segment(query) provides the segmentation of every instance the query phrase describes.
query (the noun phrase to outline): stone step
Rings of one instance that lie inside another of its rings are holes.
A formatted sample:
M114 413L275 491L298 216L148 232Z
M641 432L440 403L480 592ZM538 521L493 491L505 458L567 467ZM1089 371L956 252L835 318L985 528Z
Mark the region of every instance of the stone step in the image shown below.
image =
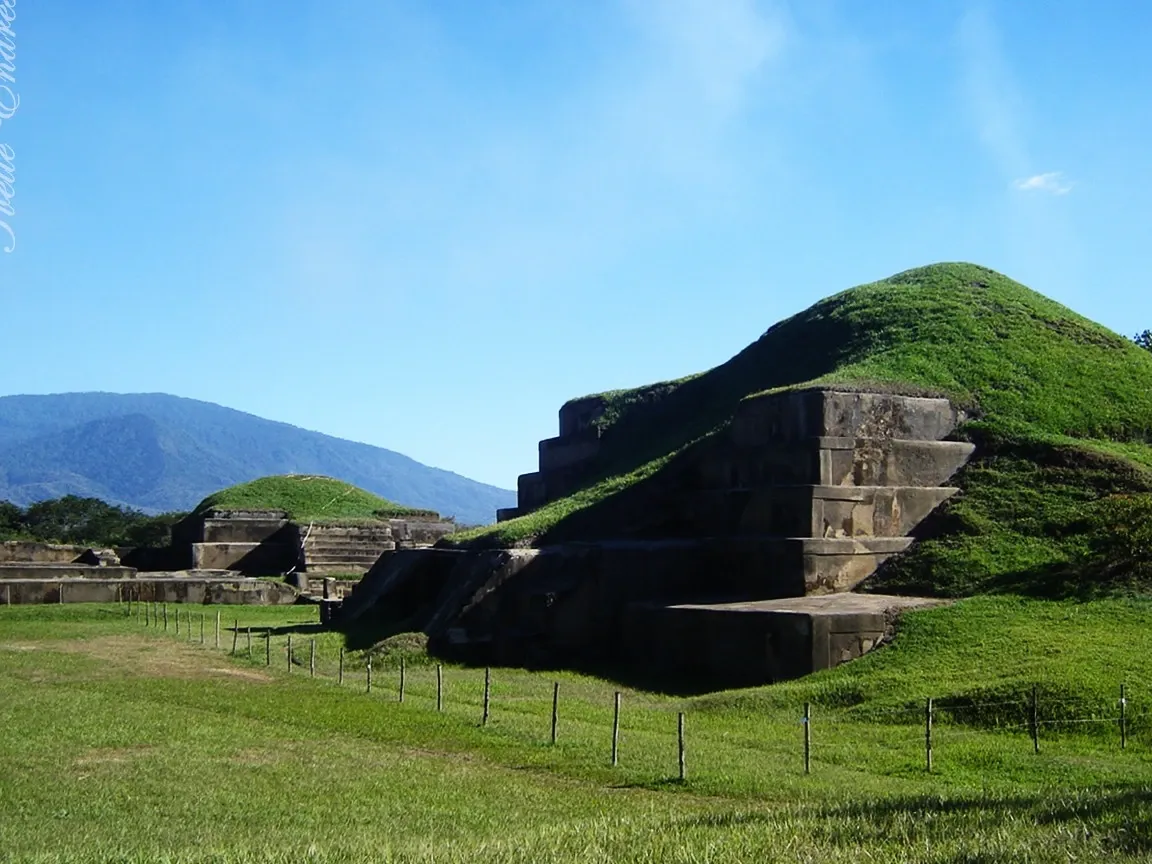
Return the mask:
M302 525L300 531L302 537L307 537L308 541L317 540L349 540L367 542L387 541L392 539L392 528L388 525L384 525L367 528L356 526L314 526Z
M684 535L695 532L697 536L736 535L832 538L904 537L935 508L959 490L952 487L886 486L776 486L752 489L732 489L684 492L668 503L668 517L664 528L674 528Z
M371 569L371 563L338 561L332 562L309 562L305 571L309 576L331 574L365 574Z
M349 572L365 572L373 566L377 559L322 558L308 560L305 564L306 571L314 571L318 568L330 569L334 567L340 567Z
M673 679L689 678L707 681L711 687L749 687L795 678L858 658L890 637L896 619L903 611L930 608L946 601L925 598L841 593L827 596L701 604L633 604L625 611L624 646L627 663L650 670L662 670Z
M731 424L731 438L738 446L772 446L813 437L890 438L909 440L942 440L953 432L966 415L946 399L902 396L890 394L815 389L770 394L746 399L740 403Z
M357 559L340 557L342 558L319 558L306 560L305 568L310 571L314 570L318 567L323 567L342 566L351 569L365 571L375 564L377 558L363 558Z
M716 450L703 456L693 468L690 482L703 489L748 488L777 485L864 486L943 486L969 459L975 448L971 443L963 442L868 438L817 437L773 447L736 447Z
M379 556L310 556L306 558L306 567L311 568L323 564L333 564L342 562L366 568L369 567L377 561Z
M330 550L334 552L361 553L373 552L378 554L382 551L395 548L395 541L389 541L378 543L324 542L308 543L304 544L305 553L311 553L315 550Z

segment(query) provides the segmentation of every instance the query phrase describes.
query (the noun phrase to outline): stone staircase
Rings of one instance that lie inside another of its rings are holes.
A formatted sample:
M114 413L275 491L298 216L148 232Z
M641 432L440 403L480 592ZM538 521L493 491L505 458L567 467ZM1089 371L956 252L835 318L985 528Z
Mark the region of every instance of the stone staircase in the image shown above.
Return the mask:
M329 525L314 524L300 527L306 573L318 575L342 573L366 573L383 553L397 548L388 524L365 526Z

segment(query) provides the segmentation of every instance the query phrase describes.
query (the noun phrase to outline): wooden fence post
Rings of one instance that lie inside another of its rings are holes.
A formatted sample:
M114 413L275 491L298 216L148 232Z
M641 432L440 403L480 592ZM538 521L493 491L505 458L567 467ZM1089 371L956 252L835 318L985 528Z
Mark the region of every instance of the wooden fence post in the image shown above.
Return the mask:
M271 629L270 627L266 629L265 636L265 651L266 667L271 667Z
M292 634L288 634L287 641L287 670L290 674L292 670Z
M933 768L932 730L933 720L933 700L929 696L926 702L925 719L925 745L926 767L927 772L931 773Z
M811 764L810 760L811 754L811 703L806 702L804 706L804 718L803 722L804 730L804 770L805 774L809 774Z
M487 725L490 713L490 694L491 672L490 667L486 667L485 672L483 698L482 726Z
M235 657L237 648L239 630L238 629L238 619L234 619L233 635L233 639L231 655Z
M555 681L553 687L552 709L551 720L551 742L554 746L557 742L558 720L558 708L559 682Z
M315 664L316 644L315 639L310 639L310 677L315 677Z
M1126 706L1127 702L1126 697L1125 686L1122 682L1120 686L1119 717L1119 724L1121 747L1122 750L1126 749L1127 728L1126 725Z
M220 636L221 614L219 609L216 614L215 625L215 648L220 649Z
M338 679L338 684L342 685L344 677L344 659L345 651L344 647L341 646L339 656Z
M682 712L678 712L678 755L679 779L681 783L686 782L686 758L685 735L685 714Z
M614 695L614 708L612 732L611 763L613 767L618 766L618 752L620 719L621 693L617 690Z
M371 655L369 654L367 659L366 672L366 692L371 694L372 682L372 666Z
M401 655L400 660L399 687L398 701L402 703L405 698L406 674L406 663L405 658Z
M249 625L246 629L246 638L247 656L250 662L252 659L252 639L251 626Z
M175 627L174 635L178 636L180 632L180 612L179 607L176 607L175 612L175 622L174 620Z
M1031 701L1031 730L1033 741L1035 755L1040 753L1038 730L1039 721L1038 704L1038 690L1037 685L1033 685Z
M436 709L438 712L443 710L443 678L442 665L437 663L437 702Z
M167 605L165 602L162 607L163 615L163 628L164 632L168 632L168 618Z
M201 612L199 621L200 637L200 644L203 645L205 641L204 624L204 616Z

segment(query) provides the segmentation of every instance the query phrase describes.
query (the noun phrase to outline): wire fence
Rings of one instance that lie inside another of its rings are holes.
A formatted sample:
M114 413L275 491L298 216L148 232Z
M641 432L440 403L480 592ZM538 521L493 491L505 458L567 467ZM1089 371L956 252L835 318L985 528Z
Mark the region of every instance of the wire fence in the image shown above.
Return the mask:
M372 696L467 720L483 729L499 714L503 728L556 745L569 729L575 735L609 728L607 760L614 767L622 761L622 729L635 739L675 734L678 780L686 780L690 725L697 724L705 731L714 723L709 711L686 714L680 702L655 694L617 691L606 701L603 685L588 681L559 681L542 674L520 670L446 666L428 658L379 656L345 650L342 635L313 623L243 623L237 607L197 610L153 602L124 602L124 614L151 631L223 652L240 661L291 675L321 679ZM993 737L1003 745L1017 740L1036 754L1059 743L1060 736L1090 733L1099 737L1111 726L1110 746L1125 752L1133 746L1133 733L1147 730L1145 705L1133 705L1125 685L1119 683L1115 703L1104 717L1099 704L1087 709L1082 699L1043 695L1037 685L1015 698L982 699L956 696L890 708L836 709L805 702L801 710L779 708L758 716L760 721L796 729L792 745L805 773L811 773L818 754L836 763L852 748L865 748L900 765L932 773L943 749ZM727 745L777 752L788 744L767 739L750 725L748 734L722 733Z

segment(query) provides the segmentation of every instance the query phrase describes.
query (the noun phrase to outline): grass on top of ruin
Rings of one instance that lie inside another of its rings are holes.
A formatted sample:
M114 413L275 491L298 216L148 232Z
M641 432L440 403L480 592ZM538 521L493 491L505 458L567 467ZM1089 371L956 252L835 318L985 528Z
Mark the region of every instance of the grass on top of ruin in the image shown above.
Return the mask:
M1079 604L999 599L914 614L895 645L852 664L797 682L688 700L636 691L584 675L493 669L489 722L482 726L484 670L444 666L442 711L436 711L436 665L416 663L420 640L408 638L404 703L398 701L399 661L376 659L370 694L365 664L346 659L344 684L337 684L340 637L317 630L315 607L181 607L181 630L150 627L118 606L0 607L0 846L11 861L649 861L808 860L1001 861L1140 860L1152 852L1152 732L1146 720L1152 681L1138 667L1150 649L1149 606L1115 601ZM1031 680L1048 681L1042 690L1040 754L1010 708L991 724L941 708L934 729L934 771L925 772L922 694L968 693L984 706L1019 702ZM1120 676L1128 679L1131 703L1128 748L1121 751L1106 694ZM610 766L613 693L623 692L618 766ZM802 702L812 701L812 774L804 775ZM686 712L687 782L678 782L676 714ZM560 683L558 741L549 743L553 681ZM1050 713L1069 695L1090 696L1060 715ZM265 665L263 629L271 628L272 666ZM215 611L222 611L221 648L215 648ZM287 636L292 635L295 661L288 671ZM232 656L232 627L238 619L237 654ZM316 678L309 675L316 638Z
M334 521L366 524L393 517L415 517L436 515L431 511L410 507L393 502L338 479L317 475L279 475L260 478L232 486L216 492L206 498L194 509L198 514L212 508L229 509L269 509L286 511L292 519L302 522L313 521L317 522Z

